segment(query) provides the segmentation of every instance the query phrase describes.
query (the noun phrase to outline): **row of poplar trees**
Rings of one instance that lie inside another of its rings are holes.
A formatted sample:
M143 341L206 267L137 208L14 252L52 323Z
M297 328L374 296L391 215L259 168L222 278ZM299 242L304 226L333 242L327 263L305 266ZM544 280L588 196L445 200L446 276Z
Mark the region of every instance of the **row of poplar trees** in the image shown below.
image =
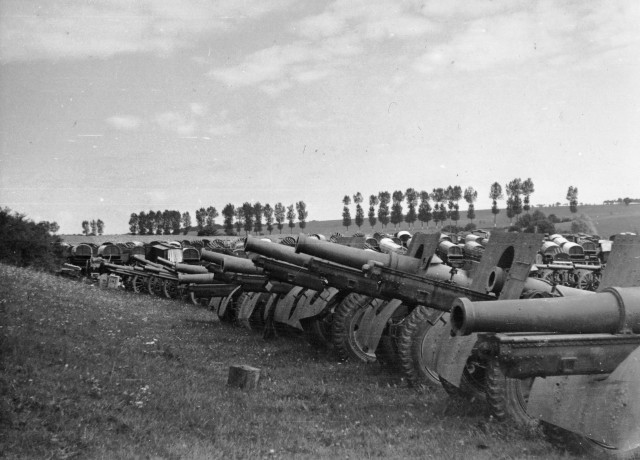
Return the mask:
M259 235L265 229L271 234L276 227L281 233L286 219L291 232L296 225L296 218L300 228L305 229L308 215L306 204L302 200L285 207L280 201L273 207L268 204L263 205L259 202L253 203L245 202L240 207L229 203L222 209L223 223L222 227L227 235L233 235L244 230L245 235L252 231ZM176 210L134 212L130 215L129 230L131 234L176 235L182 233L186 234L193 228L191 216L188 211L183 213ZM198 208L195 213L195 228L200 236L215 235L220 227L214 220L220 215L214 206Z
M307 204L303 201L299 201L286 207L280 202L276 203L273 207L268 203L263 205L259 202L254 203L246 202L237 207L230 203L225 206L222 211L224 232L228 235L240 234L243 229L246 235L253 231L256 235L263 233L265 229L271 234L276 227L281 234L286 219L291 234L296 225L295 221L298 220L298 226L303 230L306 226L306 222L308 217Z
M104 222L100 219L92 219L91 221L87 220L82 221L81 226L82 224L83 234L86 235L102 235L104 232L104 226L105 228Z
M432 221L441 228L448 219L450 226L453 221L457 228L460 217L460 200L464 199L468 203L466 217L472 224L475 217L475 203L479 193L472 187L467 187L464 191L460 185L443 188L435 188L430 192L409 188L404 192L398 189L391 194L387 191L383 191L369 197L368 221L372 229L379 222L384 229L389 223L393 224L395 229L405 221L410 229L414 228L416 221L420 221L422 227ZM511 219L530 209L530 197L535 191L534 184L530 178L523 180L516 178L504 186L507 194L507 216ZM354 222L359 230L365 221L365 211L362 205L365 197L358 191L353 197L346 194L342 200L343 204L342 223L348 229ZM491 185L489 197L492 201L492 212L494 216L494 226L499 212L498 201L504 199L502 186L497 181ZM352 202L356 204L355 219L352 219L349 207ZM403 203L406 203L407 210L404 214Z

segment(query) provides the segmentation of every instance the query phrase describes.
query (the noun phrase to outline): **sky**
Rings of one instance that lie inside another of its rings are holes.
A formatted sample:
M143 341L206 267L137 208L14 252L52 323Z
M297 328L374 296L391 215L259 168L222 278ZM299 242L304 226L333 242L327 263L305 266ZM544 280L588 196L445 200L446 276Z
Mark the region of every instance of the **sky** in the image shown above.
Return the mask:
M176 209L194 216L196 208L259 201L263 204L306 202L310 220L341 219L343 196L361 192L364 198L382 191L459 186L478 190L476 209L490 208L489 191L492 183L531 178L535 186L531 204L565 202L568 186L577 186L579 202L596 203L621 197L640 198L640 3L636 0L571 1L371 0L327 1L317 0L0 0L0 204L35 220L57 221L61 233L80 233L82 220L103 219L106 233L127 233L130 213L153 210Z

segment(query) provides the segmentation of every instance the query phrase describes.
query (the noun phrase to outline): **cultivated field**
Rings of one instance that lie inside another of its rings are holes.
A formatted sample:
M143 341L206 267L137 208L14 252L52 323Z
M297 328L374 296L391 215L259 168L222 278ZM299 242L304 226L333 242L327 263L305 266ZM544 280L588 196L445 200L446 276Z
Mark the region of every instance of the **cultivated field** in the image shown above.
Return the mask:
M559 219L576 217L582 215L588 216L592 223L596 233L605 238L620 232L632 232L640 234L640 205L588 205L579 207L577 215L572 215L568 206L535 208L548 215L555 214ZM189 235L106 235L100 236L62 235L63 239L69 243L90 242L100 244L106 241L117 242L123 242L135 240L145 242L157 240L168 240L201 239L192 231ZM309 234L318 233L328 236L336 232L346 235L351 235L356 232L370 233L383 232L379 223L372 229L367 220L360 230L354 225L350 226L347 232L341 220L319 221L308 221L304 232ZM493 215L490 210L478 210L474 221L478 228L493 229ZM297 225L292 231L286 224L281 233L276 229L271 236L277 237L291 235L296 236L301 231ZM498 215L496 223L498 227L508 227L509 221L503 208ZM411 231L435 232L436 228L432 221L428 227L421 227L419 220ZM409 230L406 223L395 228L390 224L384 231L392 233L401 230ZM560 232L570 232L571 223L558 223L555 229ZM459 222L461 228L469 222L466 218L466 209L459 211L462 217ZM219 236L205 238L225 238L221 229ZM267 236L269 232L263 231Z
M491 421L480 403L452 400L440 388L418 393L391 371L376 364L338 363L330 351L315 350L300 337L280 337L270 341L237 327L220 323L212 312L185 303L121 291L101 290L91 285L32 271L0 265L0 357L0 458L116 458L129 459L270 458L352 458L512 459L573 458L546 443L535 429L523 431ZM226 387L228 366L235 363L262 368L260 388L247 392Z

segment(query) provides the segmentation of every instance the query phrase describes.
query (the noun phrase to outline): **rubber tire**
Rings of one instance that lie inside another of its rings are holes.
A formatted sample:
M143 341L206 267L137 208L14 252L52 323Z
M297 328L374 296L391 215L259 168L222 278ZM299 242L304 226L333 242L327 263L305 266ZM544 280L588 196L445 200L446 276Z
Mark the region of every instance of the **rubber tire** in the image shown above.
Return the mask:
M492 360L487 367L486 378L486 399L492 416L500 422L514 422L516 425L526 427L533 427L537 425L537 420L529 415L526 411L526 406L528 399L529 392L533 383L533 378L517 379L506 377L502 371L497 361Z
M333 316L332 331L331 330L332 342L340 360L344 361L353 359L364 362L375 362L375 357L368 356L357 342L355 338L355 333L358 328L358 322L364 314L366 306L372 301L371 297L355 293L351 293L338 305Z
M551 424L541 421L540 424L546 439L558 449L563 450L586 457L597 459L626 460L640 460L640 446L624 451L613 448L609 446L605 446L586 437Z
M428 368L425 364L426 360L423 355L423 345L429 331L442 313L436 310L423 306L418 306L407 316L400 327L400 332L397 341L397 345L399 361L400 366L408 381L409 385L418 388L424 388L441 383L438 375L435 370Z

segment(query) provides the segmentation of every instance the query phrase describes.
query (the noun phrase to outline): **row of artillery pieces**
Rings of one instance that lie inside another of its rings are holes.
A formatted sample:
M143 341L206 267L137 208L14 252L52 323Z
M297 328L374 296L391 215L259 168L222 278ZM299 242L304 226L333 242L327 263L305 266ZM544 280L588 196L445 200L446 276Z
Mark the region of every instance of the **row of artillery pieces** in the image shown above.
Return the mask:
M541 234L496 233L470 236L459 244L439 234L398 235L398 239L343 238L334 243L317 236L288 237L283 244L248 236L242 248L200 248L198 262L185 263L178 247L156 243L154 261L140 255L132 255L133 267L102 261L100 271L119 276L130 289L175 297L186 294L194 300L201 299L224 321L240 324L267 337L284 333L299 333L314 345L334 349L340 358L379 362L403 373L410 384L419 388L440 385L451 395L486 401L494 418L524 425L539 425L552 442L601 458L635 458L640 456L640 236L619 234L611 244L590 240L574 241L554 235L554 240Z

